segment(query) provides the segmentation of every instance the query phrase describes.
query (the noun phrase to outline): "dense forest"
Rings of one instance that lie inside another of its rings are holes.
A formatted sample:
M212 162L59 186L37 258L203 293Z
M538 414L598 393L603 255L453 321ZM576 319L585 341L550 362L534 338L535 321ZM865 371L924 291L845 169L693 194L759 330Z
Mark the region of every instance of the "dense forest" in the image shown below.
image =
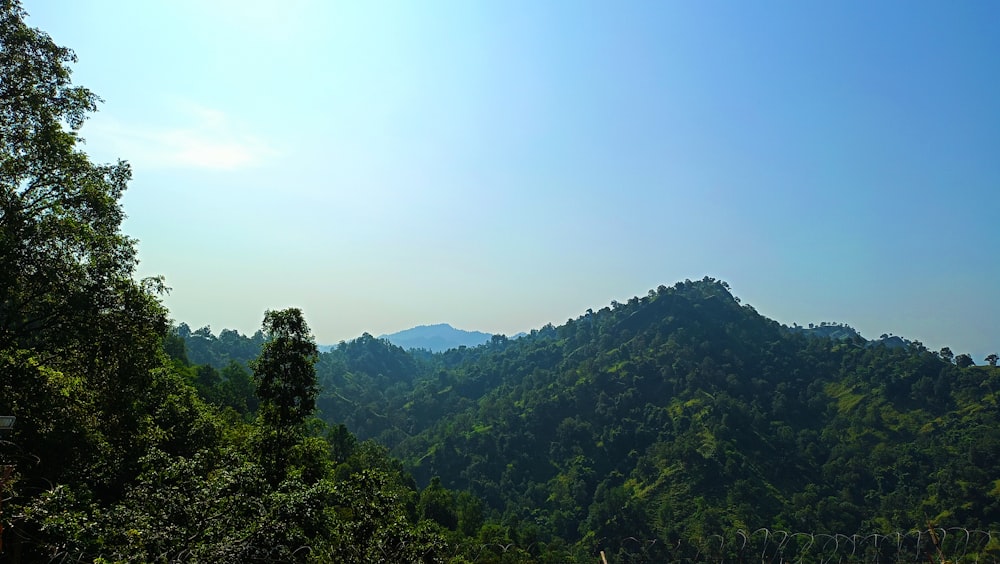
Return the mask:
M992 354L980 368L966 355L928 351L921 343L888 336L869 342L847 325L835 323L788 327L765 318L733 296L726 283L709 278L668 286L513 340L498 335L482 347L462 347L439 354L409 351L366 335L321 355L317 365L320 417L387 446L421 485L442 486L477 504L476 513L500 523L519 546L565 547L574 555L605 552L625 558L638 552L653 561L679 557L670 547L689 546L723 532L771 529L838 534L889 534L929 527L992 531L1000 525L1000 436L996 394L1000 373ZM454 502L444 525L473 535L453 493ZM978 541L983 551L998 549L985 535ZM635 545L635 538L658 542L653 548Z
M0 558L9 562L397 562L458 560L478 546L458 538L431 518L443 491L439 486L421 490L383 446L358 440L342 426L327 427L315 418L317 347L300 310L267 311L251 355L229 350L216 387L216 370L188 362L179 328L171 329L161 298L168 289L161 278L136 280L136 242L121 232L121 199L132 174L128 163L96 164L81 150L80 128L99 101L94 93L70 82L74 53L27 24L19 1L2 0L0 10L0 415L16 417L13 429L0 431ZM219 388L219 395L201 396L198 391Z
M0 434L0 559L12 562L496 562L833 561L997 561L1000 551L1000 433L997 354L978 367L970 356L886 335L871 342L843 323L787 327L758 313L718 280L684 281L512 339L497 334L483 345L443 351L407 350L366 334L320 353L301 309L266 311L259 331L250 336L172 322L161 300L168 289L163 278L136 279L136 242L121 232L121 199L131 175L128 163L94 164L81 149L78 132L99 99L69 79L74 54L25 22L20 4L6 0L0 16L0 415L17 417L13 429Z

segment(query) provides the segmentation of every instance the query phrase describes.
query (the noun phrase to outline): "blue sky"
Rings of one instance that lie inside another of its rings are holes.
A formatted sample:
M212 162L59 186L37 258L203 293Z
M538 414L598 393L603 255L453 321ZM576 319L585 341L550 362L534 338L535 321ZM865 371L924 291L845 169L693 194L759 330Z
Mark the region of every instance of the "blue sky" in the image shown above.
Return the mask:
M689 278L718 277L758 311L782 322L846 321L871 339L886 331L981 357L1000 348L1000 78L1000 4L993 2L469 2L197 1L25 0L30 22L78 53L74 79L106 100L83 130L88 152L100 162L123 158L135 167L126 200L126 232L140 240L141 275L164 274L173 291L165 301L177 321L253 332L268 309L301 306L321 344L443 321L462 328L514 334Z

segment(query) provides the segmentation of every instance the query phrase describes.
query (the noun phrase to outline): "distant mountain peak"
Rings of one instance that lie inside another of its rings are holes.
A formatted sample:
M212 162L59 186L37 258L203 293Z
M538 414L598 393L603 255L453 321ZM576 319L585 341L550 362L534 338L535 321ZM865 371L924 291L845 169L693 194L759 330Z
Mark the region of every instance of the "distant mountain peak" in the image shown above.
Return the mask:
M393 334L398 334L402 333L411 332L415 330L428 329L438 329L454 331L462 331L455 328L448 323L438 323L434 324L426 324L418 325L412 328L395 333Z
M447 323L439 323L427 325L421 325L391 334L384 334L379 337L405 349L425 349L434 352L441 352L463 346L477 346L488 342L492 335L484 332L457 329Z

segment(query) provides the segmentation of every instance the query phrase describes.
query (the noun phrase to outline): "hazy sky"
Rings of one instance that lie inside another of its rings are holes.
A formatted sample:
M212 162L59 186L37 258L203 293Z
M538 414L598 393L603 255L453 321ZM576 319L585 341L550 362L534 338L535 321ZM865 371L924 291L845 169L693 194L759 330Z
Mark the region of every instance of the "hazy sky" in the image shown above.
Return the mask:
M511 334L564 320L676 281L708 275L726 280L744 302L780 322L846 321L871 339L886 331L976 356L1000 350L1000 7L996 1L569 2L376 2L204 0L138 1L24 0L30 23L78 53L74 79L106 100L82 132L96 161L129 160L135 175L125 199L127 233L140 240L141 275L164 274L173 291L165 301L177 321L250 332L259 327L265 309L300 306L321 344L442 321L463 328Z

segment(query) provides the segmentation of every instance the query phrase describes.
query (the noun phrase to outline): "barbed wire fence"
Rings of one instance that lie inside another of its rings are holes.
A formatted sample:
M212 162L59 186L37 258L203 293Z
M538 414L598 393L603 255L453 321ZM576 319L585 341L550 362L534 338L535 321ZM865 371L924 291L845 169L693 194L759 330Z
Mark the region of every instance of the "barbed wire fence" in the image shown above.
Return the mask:
M725 535L717 534L704 538L687 539L671 544L656 540L645 541L631 537L619 540L601 538L607 545L621 547L607 555L609 564L632 564L662 562L695 563L772 563L776 564L876 563L892 564L913 563L1000 563L1000 536L999 532L957 527L931 527L887 534L873 533L857 533L851 534L794 532L761 528L752 531L739 529Z
M1000 532L956 527L931 527L887 534L873 533L810 533L761 528L752 531L740 529L724 534L716 534L703 538L691 538L669 543L659 539L642 539L634 537L598 539L596 553L574 558L566 562L604 562L608 564L697 563L742 564L838 564L863 563L890 564L930 563L939 564L1000 563ZM544 548L537 542L525 547L512 543L482 544L459 562L488 563L534 563ZM70 563L93 562L96 555L61 551L49 554L49 562ZM311 547L303 546L294 551L293 561L325 561L322 551L313 555ZM162 554L157 560L162 562L180 563L198 560L188 551L182 550L176 553ZM398 555L408 554L407 563L414 557L413 552L389 548L376 562L400 562ZM445 550L428 559L416 558L421 562L447 562L457 555ZM244 562L265 563L289 561L287 556L278 559L261 556L239 559Z

